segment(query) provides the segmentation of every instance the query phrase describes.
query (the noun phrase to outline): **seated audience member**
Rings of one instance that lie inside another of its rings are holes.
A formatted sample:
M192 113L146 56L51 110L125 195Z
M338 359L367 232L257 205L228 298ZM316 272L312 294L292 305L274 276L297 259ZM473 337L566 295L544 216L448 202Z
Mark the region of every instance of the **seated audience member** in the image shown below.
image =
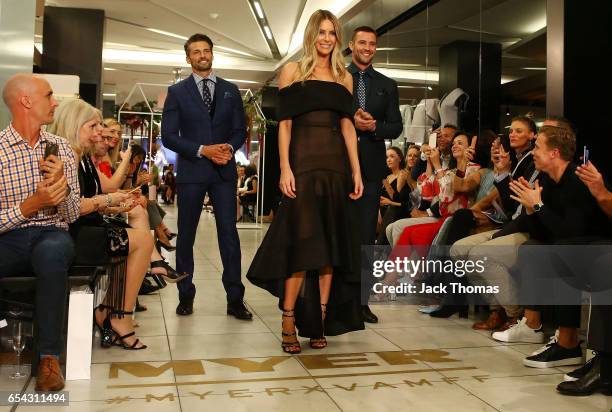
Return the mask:
M379 231L376 243L380 245L388 244L386 236L386 229L388 225L398 220L409 216L410 208L410 193L412 190L408 182L405 160L403 154L399 148L395 147L390 147L387 151L386 163L390 173L382 182L382 193L380 197L379 224Z
M250 165L245 167L244 178L244 182L242 187L238 189L238 193L237 200L239 207L238 221L242 218L244 211L239 210L249 205L255 205L257 199L258 181L257 170L254 165Z
M120 156L120 152L123 144L122 139L122 130L121 125L116 119L112 118L106 118L103 122L105 133L109 135L112 139L108 140L109 150L106 156L103 160L109 163L112 171L114 173L121 159Z
M439 152L433 148L430 152L428 165L425 173L418 179L423 193L430 193L439 199L439 208L441 217L430 223L425 223L414 225L408 225L401 234L389 258L391 260L407 254L418 258L427 256L431 243L446 219L451 217L458 208L466 207L473 202L474 194L478 188L480 183L482 172L488 170L473 162L477 158L479 163L488 166L487 162L482 160L490 150L490 138L486 145L480 145L477 152L477 137L473 136L471 146L465 132L458 131L452 141L452 157L447 169L437 169L440 167ZM398 273L391 273L383 280L387 284L396 284ZM417 246L411 249L406 246Z
M127 193L119 192L104 194L103 189L104 185L91 160L89 152L94 142L101 138L102 120L98 110L82 100L74 99L62 102L57 111L55 121L49 127L49 131L66 138L80 160L78 173L81 197L80 218L69 226L76 245L105 245L108 257L127 256L127 268L123 307L119 309L101 305L95 311L95 324L100 329L102 346L107 347L114 345L130 350L146 349L146 345L136 338L131 317L139 290L147 269L153 246L152 238L148 230L129 228L106 223L100 213L118 213L128 211L136 205L133 197ZM77 247L77 254L88 247Z
M418 197L420 203L413 208L410 213L410 218L400 219L393 223L387 226L386 234L389 244L393 246L405 228L412 225L436 222L440 216L438 208L437 199ZM446 125L437 131L436 148L439 152L440 164L441 168L446 169L451 158L451 142L457 129L455 125ZM426 143L421 148L421 154L411 172L411 176L415 182L426 169L428 161L427 158L431 149Z
M481 166L473 161L476 154L477 137L473 136L471 145L465 132L457 131L451 143L452 157L447 169L441 167L439 153L436 149L432 149L428 158L428 165L425 174L419 177L419 185L423 186L422 192L433 193L439 200L440 217L435 222L412 225L405 228L395 246L420 245L430 245L445 219L453 215L455 211L469 206L473 201L475 193L479 186L481 177ZM478 161L484 164L481 154ZM487 148L487 152L491 149Z
M170 164L164 172L162 179L162 184L160 187L161 194L164 204L174 204L174 200L176 195L176 179L174 173L174 165Z
M91 151L91 160L98 170L103 173L106 177L110 179L114 171L113 167L108 159L108 155L110 147L110 143L114 138L109 127L103 127L101 138L97 141L94 144Z
M244 186L245 174L245 166L241 165L242 164L237 164L237 190L243 187Z
M501 144L498 148L500 152L493 155L500 156L501 162L506 164L505 168L498 166L501 170L495 177L495 190L490 200L497 199L497 203L506 216L514 219L523 213L522 206L511 197L509 186L511 179L523 178L532 182L537 176L531 152L536 131L536 126L532 119L525 116L519 116L512 119L509 131L511 151L508 155ZM481 256L491 250L503 250L520 245L528 239L528 235L515 230L512 220L503 225L503 231L493 230L483 232L462 238L454 243L450 251L451 258L459 259L471 256ZM473 328L483 330L504 330L517 322L522 313L522 307L518 305L506 304L502 305L490 305L491 312L487 320L474 323ZM514 263L517 255L509 253L505 254L500 253L495 256L498 269L497 276L509 276L508 270ZM511 173L509 171L510 163L513 169ZM477 212L475 218L480 218Z
M437 134L436 142L437 140L436 146L440 149L441 155L441 159L443 167L446 167L451 158L450 147L450 143L455 133L458 129L456 125L446 124L442 127L438 127L432 132ZM419 176L420 176L425 172L427 165L427 160L425 156L421 154L412 170L412 177L414 181L417 181ZM428 151L429 147L429 142L425 142L420 149L422 153Z
M541 173L533 188L523 179L509 184L514 197L526 210L526 214L519 217L516 222L519 229L528 232L530 239L525 245L558 245L584 243L578 240L593 236L600 236L609 230L607 219L577 174L577 167L572 162L576 147L575 134L569 129L545 125L539 132L533 154L535 166ZM542 368L578 364L582 359L582 352L578 339L578 329L580 325L580 295L567 304L553 306L559 331L547 345L524 360L526 366ZM559 291L551 285L547 289L545 273L541 265L555 259L545 248L532 248L520 247L516 270L521 279L530 283L521 285L523 291L527 289L534 300L540 302L545 296L552 297ZM537 334L543 336L540 306L526 306L524 317L517 323L505 331L493 333L494 339L506 342L519 342L528 341Z
M2 97L12 116L12 122L0 134L0 170L9 165L12 170L0 172L0 270L0 277L29 271L36 276L36 320L40 358L35 387L36 391L57 391L64 388L64 380L58 359L64 351L62 335L67 288L67 274L74 258L74 245L68 233L68 225L79 217L80 200L75 157L70 147L63 139L41 130L41 126L52 122L57 103L49 83L43 79L30 74L18 74L9 78L3 88ZM46 148L55 143L59 149L57 155L52 155L43 160Z
M171 282L175 282L174 276L175 272L163 259L160 254L161 247L171 252L177 249L170 242L170 237L174 237L167 227L163 222L166 212L158 205L156 201L150 200L145 196L139 196L140 208L136 208L128 214L131 224L135 224L143 228L147 227L146 221L150 230L154 230L157 240L156 244L157 248L153 252L151 263L153 268L152 273L164 276ZM132 152L129 165L127 178L123 185L123 189L130 191L135 188L141 187L146 188L152 176L142 169L146 153L142 146L134 144L131 146Z
M609 298L610 294L610 281L607 275L612 264L612 255L608 252L593 262L584 262L591 267L589 279L591 283L591 312L588 330L588 340L589 348L593 350L595 356L579 368L566 374L563 382L558 385L557 389L561 394L576 396L587 396L599 391L608 395L612 394L612 337L611 332L612 306ZM587 187L608 219L612 219L612 194L605 185L603 177L590 161L586 165L576 168L576 174ZM602 245L612 245L609 231L605 236L593 241L593 244ZM597 283L605 282L604 287L597 287Z
M412 173L416 166L417 161L420 159L421 154L421 150L419 146L412 143L408 148L408 149L405 155L406 165L404 177L407 181L410 187L414 189L416 186L416 179L412 179Z

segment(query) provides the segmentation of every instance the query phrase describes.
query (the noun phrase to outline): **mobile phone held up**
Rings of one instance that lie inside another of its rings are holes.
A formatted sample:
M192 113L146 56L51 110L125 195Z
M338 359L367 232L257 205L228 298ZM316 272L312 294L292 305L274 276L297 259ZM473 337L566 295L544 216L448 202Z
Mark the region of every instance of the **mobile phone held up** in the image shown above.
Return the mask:
M431 149L436 148L437 142L437 133L432 133L429 135L428 144Z
M586 145L583 148L583 165L585 165L588 163L589 159L589 155L590 153Z
M59 147L56 143L50 142L48 142L45 147L44 157L45 161L50 155L53 155L58 156L59 152Z

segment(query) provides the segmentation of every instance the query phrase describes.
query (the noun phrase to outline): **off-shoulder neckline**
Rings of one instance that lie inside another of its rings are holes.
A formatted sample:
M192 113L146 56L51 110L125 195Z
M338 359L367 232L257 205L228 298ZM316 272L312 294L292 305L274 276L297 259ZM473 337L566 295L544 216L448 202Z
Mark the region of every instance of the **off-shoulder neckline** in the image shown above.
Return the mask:
M314 79L308 79L304 81L304 83L309 82L314 82L325 83L334 84L341 87L343 89L350 95L352 95L352 93L342 84L334 81L330 81ZM302 83L301 81L297 81L287 86L284 87L278 90L281 91L286 90L294 86L294 85Z

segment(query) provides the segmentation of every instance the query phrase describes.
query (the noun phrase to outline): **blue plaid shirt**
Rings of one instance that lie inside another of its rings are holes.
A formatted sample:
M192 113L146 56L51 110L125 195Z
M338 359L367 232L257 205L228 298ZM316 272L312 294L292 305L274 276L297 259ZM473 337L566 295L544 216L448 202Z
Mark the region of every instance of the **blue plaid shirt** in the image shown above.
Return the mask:
M38 226L55 226L68 230L68 224L74 221L79 217L80 209L80 193L74 152L67 141L60 137L41 131L40 138L33 148L21 137L11 124L0 133L0 234L19 228ZM47 141L59 144L59 157L64 163L64 173L71 189L70 193L62 203L56 207L48 207L42 209L27 219L21 212L20 206L25 200L36 192L37 186L43 179L43 175L40 170L39 162L44 156Z

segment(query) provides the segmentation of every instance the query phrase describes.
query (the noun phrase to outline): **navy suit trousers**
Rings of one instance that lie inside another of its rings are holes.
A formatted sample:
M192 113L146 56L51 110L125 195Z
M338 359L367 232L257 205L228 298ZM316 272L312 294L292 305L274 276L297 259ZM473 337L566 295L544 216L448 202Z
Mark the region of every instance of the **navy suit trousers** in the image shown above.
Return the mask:
M236 181L232 179L228 181L222 179L220 175L215 173L207 178L205 183L177 183L178 219L178 233L176 256L176 271L192 274L177 284L179 292L179 299L194 299L196 289L193 283L194 263L193 253L196 234L205 196L208 193L214 209L218 241L223 267L222 281L226 292L228 304L243 300L244 294L244 286L241 280L241 256L240 243L236 226Z

